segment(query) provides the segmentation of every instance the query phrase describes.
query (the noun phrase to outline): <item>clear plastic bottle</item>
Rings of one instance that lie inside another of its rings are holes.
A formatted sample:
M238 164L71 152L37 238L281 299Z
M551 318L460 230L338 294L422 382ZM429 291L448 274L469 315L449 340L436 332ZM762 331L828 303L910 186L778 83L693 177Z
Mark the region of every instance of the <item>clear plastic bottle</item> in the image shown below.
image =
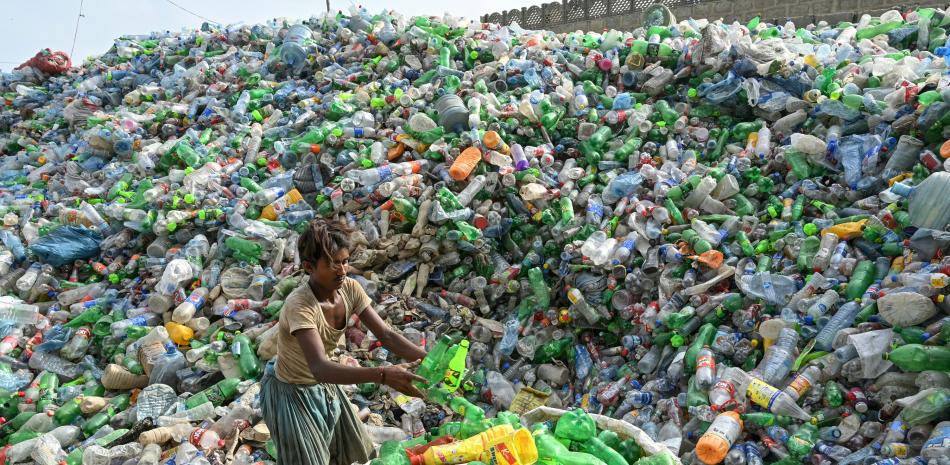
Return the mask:
M767 349L763 358L758 365L750 374L760 378L767 383L773 385L780 385L788 375L795 357L795 353L799 337L797 332L794 329L785 327L781 329L775 343Z

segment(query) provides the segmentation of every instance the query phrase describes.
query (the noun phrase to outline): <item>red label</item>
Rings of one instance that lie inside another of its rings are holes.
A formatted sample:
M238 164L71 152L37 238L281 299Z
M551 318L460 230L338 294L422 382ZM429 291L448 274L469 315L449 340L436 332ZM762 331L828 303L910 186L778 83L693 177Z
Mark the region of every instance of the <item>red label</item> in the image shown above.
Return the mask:
M515 457L508 448L506 444L502 443L495 446L495 452L492 458L492 465L503 463L496 460L500 457L499 456L505 460L504 464L510 464L512 465L518 463L517 459Z
M697 368L701 368L706 367L713 369L715 369L715 361L714 357L708 356L702 356L697 359Z
M85 327L80 327L76 332L76 336L79 337L83 337L88 339L91 338L91 332L89 328Z
M195 446L200 448L200 441L203 435L207 430L202 428L196 428L190 435L190 440L191 444Z

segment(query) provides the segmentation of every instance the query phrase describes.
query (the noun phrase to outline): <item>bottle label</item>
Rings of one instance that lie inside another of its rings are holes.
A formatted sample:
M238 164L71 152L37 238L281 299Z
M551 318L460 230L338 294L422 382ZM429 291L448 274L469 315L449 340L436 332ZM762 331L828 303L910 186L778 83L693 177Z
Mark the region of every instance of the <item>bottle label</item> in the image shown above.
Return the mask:
M798 397L803 396L812 386L810 381L804 376L798 375L791 381L788 387L797 393Z
M907 444L899 443L890 443L890 451L892 456L902 458L908 456L909 452Z
M936 450L943 449L950 449L950 426L944 426L940 428L940 432L932 435L931 437L922 447L921 455L927 456L927 451L932 449Z
M392 169L389 164L377 167L380 180L388 180L392 175Z
M504 442L496 445L490 449L490 458L489 465L514 465L520 463Z
M738 437L739 430L739 426L734 419L725 415L723 415L716 418L707 430L705 434L711 434L719 437L730 444Z
M715 358L712 356L707 356L703 355L705 356L700 356L697 360L696 366L697 370L701 368L709 368L715 371Z
M76 332L76 337L91 339L91 332L89 328L85 327L80 327Z
M196 428L190 435L189 439L192 445L200 448L200 442L202 437L207 430L202 428Z
M204 305L205 301L204 297L200 294L196 292L192 292L189 296L187 300L189 302L196 308L194 309L200 309Z
M772 404L781 392L776 388L760 380L753 378L750 383L747 389L747 394L752 401L762 407L771 410Z

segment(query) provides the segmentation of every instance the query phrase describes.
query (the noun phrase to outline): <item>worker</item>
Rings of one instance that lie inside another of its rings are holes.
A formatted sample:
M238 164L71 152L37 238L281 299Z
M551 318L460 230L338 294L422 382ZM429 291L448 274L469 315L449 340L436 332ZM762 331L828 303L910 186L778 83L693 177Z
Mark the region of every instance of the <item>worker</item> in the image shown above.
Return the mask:
M342 222L314 219L298 239L298 256L307 277L285 300L278 321L278 356L267 365L261 384L260 400L263 417L276 447L279 464L318 465L366 463L374 454L372 442L341 386L368 383L385 384L400 392L413 397L424 397L411 382L425 380L409 371L425 356L425 351L395 331L373 310L371 300L358 282L347 276L352 231ZM408 363L378 367L354 367L331 361L331 354L342 341L346 324L355 315L389 351Z

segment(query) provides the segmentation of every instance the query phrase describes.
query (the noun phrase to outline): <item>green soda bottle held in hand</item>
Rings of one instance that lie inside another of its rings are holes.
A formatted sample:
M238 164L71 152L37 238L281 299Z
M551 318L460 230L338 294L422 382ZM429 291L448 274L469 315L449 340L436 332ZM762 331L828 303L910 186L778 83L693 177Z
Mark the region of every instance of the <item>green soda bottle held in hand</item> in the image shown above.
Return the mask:
M417 375L423 377L429 382L425 386L420 382L413 382L419 389L425 389L434 388L441 380L444 376L444 368L439 369L444 366L443 359L447 351L453 344L453 339L448 335L443 335L434 347L429 351L420 364L416 372Z

